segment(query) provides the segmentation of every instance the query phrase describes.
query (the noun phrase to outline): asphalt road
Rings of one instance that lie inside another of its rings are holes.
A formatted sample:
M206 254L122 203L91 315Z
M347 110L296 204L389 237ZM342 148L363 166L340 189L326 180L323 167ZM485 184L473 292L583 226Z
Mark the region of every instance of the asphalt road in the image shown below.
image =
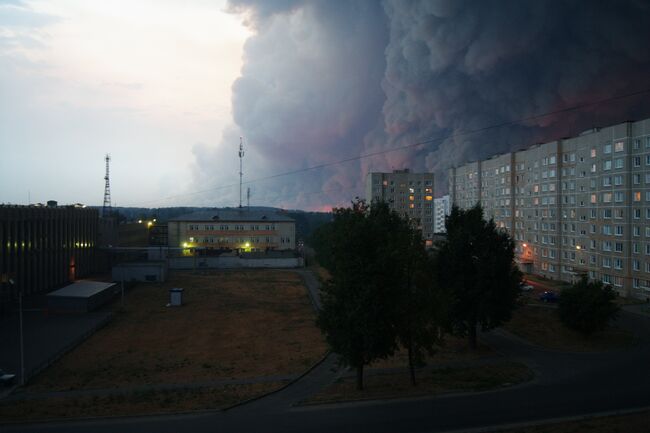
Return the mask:
M565 353L542 350L500 331L485 334L481 337L499 352L527 363L538 373L534 382L500 390L480 393L449 395L427 398L299 407L293 404L339 374L336 370L334 357L329 357L309 374L284 390L260 400L227 411L201 414L139 417L24 425L0 425L0 432L135 432L308 432L438 432L534 421L650 406L650 317L626 313L619 320L625 326L638 332L639 340L637 344L625 349L603 353ZM309 287L314 284L306 277Z

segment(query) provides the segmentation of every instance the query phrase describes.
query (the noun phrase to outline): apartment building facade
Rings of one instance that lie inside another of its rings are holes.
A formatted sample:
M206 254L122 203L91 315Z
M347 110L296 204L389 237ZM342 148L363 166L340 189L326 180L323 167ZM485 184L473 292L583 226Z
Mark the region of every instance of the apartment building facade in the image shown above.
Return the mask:
M446 195L439 198L434 198L434 233L446 233L445 224L445 218L450 214L451 208L450 195Z
M583 274L611 285L620 293L645 299L650 297L650 119L588 130L578 136L536 145L524 150L501 155L450 169L449 186L452 204L468 209L479 201L484 208L486 218L493 218L498 227L508 230L516 242L516 254L522 270L565 281L574 281Z
M366 180L366 201L370 203L381 200L387 202L390 208L409 218L421 232L427 244L431 246L434 232L434 201L433 197L434 185L434 173L414 173L407 169L393 171L389 173L376 172L368 173Z

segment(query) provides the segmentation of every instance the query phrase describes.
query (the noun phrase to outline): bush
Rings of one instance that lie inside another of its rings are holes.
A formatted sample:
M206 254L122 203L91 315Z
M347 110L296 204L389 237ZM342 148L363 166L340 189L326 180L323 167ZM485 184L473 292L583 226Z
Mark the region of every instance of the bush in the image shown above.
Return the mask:
M598 331L604 330L610 321L616 318L620 308L613 302L616 298L617 294L610 285L604 286L601 281L595 281L589 282L587 278L583 276L582 280L568 288L562 290L560 297L558 310L560 319L566 326L579 332L585 335L590 335Z

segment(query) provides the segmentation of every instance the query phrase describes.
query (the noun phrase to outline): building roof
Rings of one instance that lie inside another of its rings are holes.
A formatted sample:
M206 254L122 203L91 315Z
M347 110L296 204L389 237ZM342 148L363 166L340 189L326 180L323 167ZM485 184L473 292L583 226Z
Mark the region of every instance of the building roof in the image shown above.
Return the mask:
M48 294L48 296L73 297L78 297L85 298L90 297L115 285L115 283L98 282L96 281L83 280L81 281L77 281L69 285Z
M217 209L213 210L195 212L170 219L170 221L177 221L224 222L294 222L293 219L286 215L271 211L265 211L241 209Z

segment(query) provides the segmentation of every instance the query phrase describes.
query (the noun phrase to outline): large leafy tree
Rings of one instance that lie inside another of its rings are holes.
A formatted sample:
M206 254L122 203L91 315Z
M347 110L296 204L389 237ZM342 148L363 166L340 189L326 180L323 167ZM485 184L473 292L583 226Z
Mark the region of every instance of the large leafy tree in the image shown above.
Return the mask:
M441 283L451 290L453 298L450 316L454 331L469 338L470 348L475 349L477 345L477 329L488 330L498 326L510 319L518 298L521 274L514 262L514 243L505 230L498 229L493 220L484 221L482 208L478 204L471 209L462 210L454 206L446 222L447 238L440 243L437 258L437 266Z
M558 311L561 321L567 326L587 336L605 329L609 322L617 317L619 308L614 302L617 295L610 285L603 285L602 281L589 281L586 276L579 281L561 292Z
M358 199L350 208L334 209L333 221L319 228L314 236L317 259L331 273L331 279L324 284L322 291L322 306L317 322L333 351L339 355L342 364L354 367L357 371L357 388L363 389L363 368L372 361L392 355L397 347L395 319L395 310L399 287L395 270L398 265L394 259L400 254L392 248L393 229L399 218L388 210L384 203L371 208Z
M398 343L407 350L409 371L412 385L416 385L415 367L423 365L426 355L432 356L442 341L443 334L442 330L445 323L448 310L448 297L446 292L438 285L432 256L428 255L420 231L414 228L407 220L403 219L395 225L393 244L393 249L399 252L399 256L395 258L398 265L399 280L400 286L398 301L395 305L395 322L397 329Z

